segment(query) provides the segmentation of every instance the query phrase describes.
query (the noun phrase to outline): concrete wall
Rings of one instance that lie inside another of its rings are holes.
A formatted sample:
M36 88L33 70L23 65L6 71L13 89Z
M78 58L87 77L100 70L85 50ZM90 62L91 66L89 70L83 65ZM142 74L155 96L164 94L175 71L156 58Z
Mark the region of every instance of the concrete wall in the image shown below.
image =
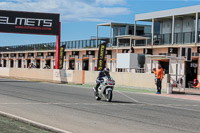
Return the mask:
M0 75L5 77L9 77L9 68L0 68Z
M46 69L42 70L44 69L28 69L20 68L22 69L18 68L12 68L14 69L9 69L9 76L12 77L18 78L31 79L42 80L53 81L53 70L49 69L51 70Z
M83 76L82 77L83 71L79 71L67 70L54 70L53 73L53 80L55 81L62 82L71 83L78 84L82 84Z
M100 72L94 71L85 71L85 84L94 84L97 77L99 73Z
M155 79L155 75L150 73L130 73L122 72L124 73L110 72L111 75L115 81L117 86L128 86L142 88L155 88L156 90L156 87L154 79ZM91 72L87 71L86 73L85 71L85 84L94 84L96 79L98 75L98 72ZM166 89L167 79L167 75L165 75L162 83L163 87L163 89Z
M159 55L161 53L168 53L168 48L156 48L158 49L153 49L153 55Z
M61 70L43 69L33 69L15 68L0 68L0 76L7 77L18 78L27 80L25 79L28 79L46 81L66 82L69 83L78 84L82 84L83 80L83 71L79 71L65 70Z
M76 84L84 84L82 83L89 84L94 84L99 72L91 71L82 71L64 70L60 70L32 69L21 69L11 68L13 69L5 68L0 68L0 76L17 78L24 79L29 79L45 81L49 81L64 82ZM111 72L111 76L113 77L116 82L117 87L118 86L128 86L142 88L156 88L155 81L154 83L155 76L154 74L148 73L132 73L122 72L124 73ZM163 80L163 89L167 89L166 88L167 75L166 74Z

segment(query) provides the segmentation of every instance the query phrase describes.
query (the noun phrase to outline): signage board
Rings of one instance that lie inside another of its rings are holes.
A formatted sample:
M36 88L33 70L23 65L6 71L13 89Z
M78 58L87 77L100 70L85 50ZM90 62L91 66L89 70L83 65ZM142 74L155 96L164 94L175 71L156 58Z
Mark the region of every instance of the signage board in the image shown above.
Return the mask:
M60 47L60 58L59 65L59 69L63 69L64 56L65 52L64 51L66 47L66 45L64 45Z
M13 33L35 34L52 35L58 35L59 33L59 27L60 15L58 14L42 13L32 12L28 12L14 11L0 10L0 32Z
M97 65L97 69L98 71L102 71L104 69L105 65L104 58L105 58L106 50L107 42L103 43L102 43L99 48L98 59Z

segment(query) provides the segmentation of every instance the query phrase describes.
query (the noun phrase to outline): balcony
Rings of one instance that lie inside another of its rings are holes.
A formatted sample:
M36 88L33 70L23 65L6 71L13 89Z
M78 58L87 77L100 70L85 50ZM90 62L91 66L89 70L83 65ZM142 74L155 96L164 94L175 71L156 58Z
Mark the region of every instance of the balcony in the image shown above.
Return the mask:
M9 58L14 59L16 58L16 56L12 56Z
M63 43L66 45L66 49L77 49L92 48L96 48L97 47L96 42L96 40L79 40L75 41L68 41ZM98 43L99 45L99 40Z
M10 57L8 56L4 56L1 58L7 59Z
M44 56L36 56L36 59L44 59Z
M87 58L91 57L94 58L96 56L92 55L83 55L83 58Z
M34 56L27 56L27 58L34 58Z
M73 58L78 57L78 55L69 55L69 58Z
M182 33L175 33L174 36L174 44L186 44L195 43L195 32L184 32Z
M46 56L46 59L54 59L54 56Z
M193 51L192 56L195 57L199 57L200 54L198 53L194 53Z
M172 37L171 33L167 34L154 34L154 45L164 45L171 44L171 35Z
M188 44L195 43L195 32L182 32L178 33L174 33L174 44ZM154 45L167 45L172 43L172 34L170 33L168 34L155 34L154 37Z

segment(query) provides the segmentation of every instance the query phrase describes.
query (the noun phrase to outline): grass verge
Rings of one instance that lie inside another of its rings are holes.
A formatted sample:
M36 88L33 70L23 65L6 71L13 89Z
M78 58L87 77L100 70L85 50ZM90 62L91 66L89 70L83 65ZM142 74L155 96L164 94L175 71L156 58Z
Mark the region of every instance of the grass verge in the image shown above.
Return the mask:
M0 115L0 132L3 133L56 133L54 132L53 132L41 129L30 125L16 120L14 119L13 119L3 116Z

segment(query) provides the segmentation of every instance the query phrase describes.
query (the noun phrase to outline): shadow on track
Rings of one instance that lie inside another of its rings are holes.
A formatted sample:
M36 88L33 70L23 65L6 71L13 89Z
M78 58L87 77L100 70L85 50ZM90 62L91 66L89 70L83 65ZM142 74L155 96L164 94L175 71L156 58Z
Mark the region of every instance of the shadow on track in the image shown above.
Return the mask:
M111 103L118 103L131 104L135 104L135 102L131 102L123 101L111 101Z
M11 80L8 81L0 80L0 84L2 81L2 83L6 82L15 83L19 83L17 82L22 83L33 83L33 81L9 81Z
M139 104L135 102L120 101L114 101L108 102L105 100L100 100L103 102L109 103L113 103L126 104Z

